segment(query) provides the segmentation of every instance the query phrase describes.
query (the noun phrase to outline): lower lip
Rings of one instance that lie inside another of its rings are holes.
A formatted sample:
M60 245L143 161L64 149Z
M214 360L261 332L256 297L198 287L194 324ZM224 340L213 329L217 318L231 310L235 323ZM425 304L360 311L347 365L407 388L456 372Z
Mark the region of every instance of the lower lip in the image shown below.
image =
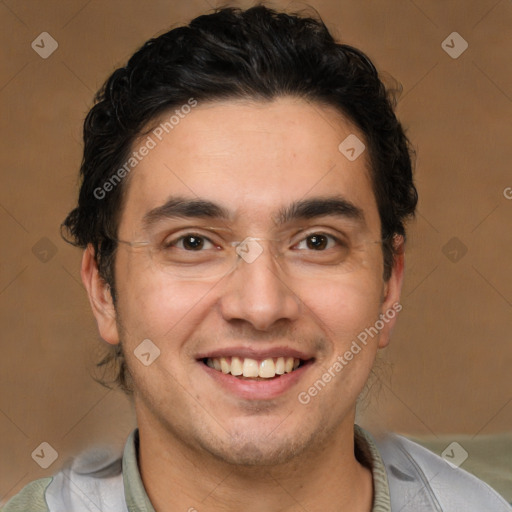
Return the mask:
M269 400L277 397L283 394L297 384L297 383L312 364L312 359L304 365L289 373L284 374L276 378L265 380L248 380L238 378L230 374L226 374L209 367L201 361L197 361L209 375L220 385L229 392L243 399L252 400Z

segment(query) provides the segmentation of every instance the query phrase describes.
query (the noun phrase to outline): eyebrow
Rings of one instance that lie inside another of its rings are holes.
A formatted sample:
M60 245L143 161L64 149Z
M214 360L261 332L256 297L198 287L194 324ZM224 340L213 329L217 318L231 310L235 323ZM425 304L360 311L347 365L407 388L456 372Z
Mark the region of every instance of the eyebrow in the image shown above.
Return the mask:
M274 218L278 224L284 224L296 220L303 219L301 220L312 219L327 216L341 217L357 221L362 224L366 223L363 210L348 200L340 196L320 197L302 200L295 202L281 210L277 214Z
M204 218L202 219L215 218L229 220L231 216L228 210L210 201L201 199L191 199L183 197L174 197L169 199L166 203L151 210L146 213L143 218L143 225L147 228L159 221L170 218Z
M356 221L364 225L365 221L363 210L348 200L340 196L319 197L297 201L277 211L273 218L276 223L280 225L297 220L313 219L326 216L342 217ZM227 209L211 201L203 199L192 199L184 197L171 197L164 204L149 211L143 216L143 224L147 228L159 221L171 218L183 218L218 219L228 221L233 219L233 214Z

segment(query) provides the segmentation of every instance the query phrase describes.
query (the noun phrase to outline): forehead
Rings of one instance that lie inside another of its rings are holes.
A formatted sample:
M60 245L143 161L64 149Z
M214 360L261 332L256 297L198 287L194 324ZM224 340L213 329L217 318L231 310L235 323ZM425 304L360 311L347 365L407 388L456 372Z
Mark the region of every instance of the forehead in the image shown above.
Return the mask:
M151 124L156 129L141 137L133 146L133 152L144 146L151 148L130 173L119 231L121 235L140 230L144 216L149 211L165 203L173 196L208 200L220 205L230 212L232 221L264 227L272 221L272 212L281 210L291 203L311 197L343 197L361 209L371 230L379 230L380 224L368 170L367 151L351 162L339 149L340 144L349 136L364 140L363 135L333 108L293 98L281 98L270 102L228 101L199 104L187 114L173 119L173 124L160 124L168 121L173 113L167 113ZM157 128L166 125L167 130Z

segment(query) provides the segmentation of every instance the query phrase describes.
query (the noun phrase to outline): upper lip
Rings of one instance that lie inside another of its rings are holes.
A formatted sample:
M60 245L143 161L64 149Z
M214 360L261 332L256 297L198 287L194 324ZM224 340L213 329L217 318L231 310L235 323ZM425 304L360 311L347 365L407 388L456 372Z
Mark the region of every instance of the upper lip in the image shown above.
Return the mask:
M310 354L293 348L282 346L277 346L266 349L257 349L249 347L239 346L221 348L201 353L195 357L199 360L207 358L234 357L249 358L258 360L262 360L270 358L285 357L291 357L303 360L308 360L314 357Z

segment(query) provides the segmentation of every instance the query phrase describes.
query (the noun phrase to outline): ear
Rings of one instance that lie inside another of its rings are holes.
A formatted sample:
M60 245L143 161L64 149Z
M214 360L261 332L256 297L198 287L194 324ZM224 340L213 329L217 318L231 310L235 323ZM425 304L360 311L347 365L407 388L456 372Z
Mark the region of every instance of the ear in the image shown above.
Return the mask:
M96 319L100 335L105 341L113 345L119 344L119 338L116 320L116 313L111 294L110 287L99 274L98 268L93 247L90 243L85 250L83 255L81 269L81 275L82 281L87 291L93 313Z
M403 236L395 236L393 243L395 250L391 275L388 281L384 283L383 294L383 299L381 307L381 318L384 322L384 326L380 333L378 348L385 348L389 344L391 336L398 314L403 309L400 303L400 299L404 273L405 260L404 251L404 240Z

